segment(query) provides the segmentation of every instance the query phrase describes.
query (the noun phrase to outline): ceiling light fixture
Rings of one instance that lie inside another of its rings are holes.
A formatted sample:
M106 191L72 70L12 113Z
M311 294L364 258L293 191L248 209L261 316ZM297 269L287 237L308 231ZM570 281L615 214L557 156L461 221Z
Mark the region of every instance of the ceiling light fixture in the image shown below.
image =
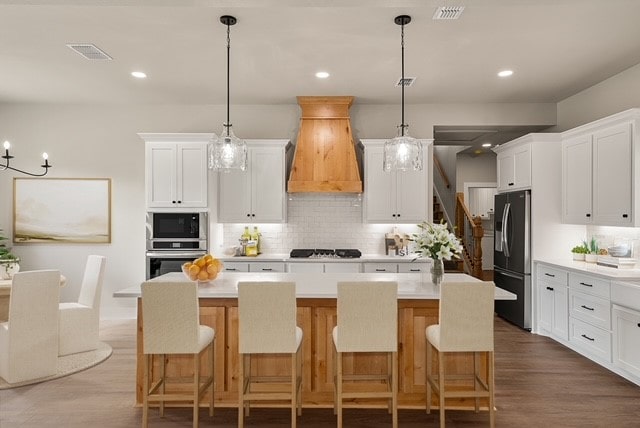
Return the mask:
M501 77L508 77L514 74L512 70L503 70L499 72L498 71L498 76Z
M236 170L246 171L247 165L247 146L245 141L240 139L234 135L230 118L230 98L229 94L230 80L230 26L234 25L238 22L235 17L227 15L220 16L220 22L227 26L227 118L224 124L222 133L219 137L214 135L211 141L209 152L209 161L208 165L210 169L225 172Z
M317 78L324 79L328 78L331 75L328 72L324 71L319 71L321 72L317 72L315 75Z
M422 147L420 141L408 135L408 126L405 122L404 111L404 93L405 85L401 85L402 93L402 112L401 123L398 127L398 132L396 137L385 142L384 146L383 167L383 171L400 170L398 171L417 170L422 170L423 164ZM400 80L404 81L404 26L411 22L411 17L407 15L400 15L395 18L394 22L401 27L402 76Z
M48 155L46 152L42 154L42 156L44 163L40 166L44 168L44 172L39 174L29 172L12 167L9 164L11 159L15 158L9 154L9 150L11 145L8 141L4 141L3 148L4 146L5 154L0 157L6 160L6 164L0 164L0 170L11 170L25 174L31 176L38 177L46 175L48 173L48 169L52 167L48 162Z
M482 146L483 147L487 148L492 146L492 144L490 143L483 143Z
M143 79L147 77L146 73L139 71L134 71L130 73L132 76L139 79Z

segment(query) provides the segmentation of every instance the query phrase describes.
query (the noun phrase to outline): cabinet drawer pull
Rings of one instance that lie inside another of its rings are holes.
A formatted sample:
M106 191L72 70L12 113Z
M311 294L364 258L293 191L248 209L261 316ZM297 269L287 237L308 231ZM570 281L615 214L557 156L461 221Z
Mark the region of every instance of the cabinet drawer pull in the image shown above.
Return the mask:
M421 272L421 269L410 269L410 272Z
M593 287L593 285L591 284L586 283L582 282L581 282L578 284L589 287Z
M238 269L234 268L225 268L226 271L235 271Z
M555 275L554 274L546 273L545 272L545 276L551 277L555 278Z
M378 272L386 272L386 269L382 269L376 268L375 271Z
M591 217L591 215L592 214L588 213L587 212L586 217Z
M581 307L585 309L590 311L594 311L594 308L589 307L585 305L581 305Z
M513 186L514 184L515 183L512 182L508 183L508 186Z
M260 270L265 271L271 271L274 269L270 268L263 268Z
M552 287L548 287L547 285L546 289L550 291L554 291L554 288Z
M584 334L581 335L581 336L586 339L590 341L595 341L595 339L588 336Z
M640 323L638 323L637 326L640 327Z
M624 218L628 218L628 214L622 214L623 219Z

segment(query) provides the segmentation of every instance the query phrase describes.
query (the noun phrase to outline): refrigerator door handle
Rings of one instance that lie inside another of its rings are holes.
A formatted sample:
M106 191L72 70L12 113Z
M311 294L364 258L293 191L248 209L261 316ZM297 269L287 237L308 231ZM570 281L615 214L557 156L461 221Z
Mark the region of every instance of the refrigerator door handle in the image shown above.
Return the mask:
M499 273L499 275L503 275L508 277L521 280L525 276L521 275L518 275L506 272L506 271L501 270L497 270L495 271Z
M503 213L502 224L502 240L503 252L505 257L510 257L510 254L508 244L509 240L508 235L508 220L510 213L510 203L506 203L504 207Z

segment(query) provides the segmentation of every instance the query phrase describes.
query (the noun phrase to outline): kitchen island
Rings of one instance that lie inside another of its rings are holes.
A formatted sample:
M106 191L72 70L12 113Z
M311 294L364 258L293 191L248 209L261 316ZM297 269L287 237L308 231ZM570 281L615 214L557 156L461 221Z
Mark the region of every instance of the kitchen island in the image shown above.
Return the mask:
M336 291L338 281L398 281L399 390L398 401L399 408L424 408L425 386L425 328L438 322L439 288L432 284L420 282L420 274L368 274L364 273L346 274L240 273L221 272L217 279L199 287L201 323L212 327L216 330L215 399L217 406L237 406L238 338L237 284L240 281L294 281L296 285L298 324L303 330L303 385L302 398L304 407L333 407L333 356L331 332L336 323ZM142 404L142 319L140 285L114 293L114 297L138 297L138 318L136 402ZM364 367L369 372L376 370L382 373L386 370L386 357L374 354L345 357L344 370L355 374ZM259 373L287 375L288 371L286 357L268 355L256 362L251 369ZM470 373L474 367L470 354L461 354L447 359L447 367L451 373ZM186 356L170 356L167 369L170 376L190 376L190 359ZM181 273L170 273L151 280L155 282L188 282ZM445 274L444 282L479 281L464 274ZM472 408L474 403L469 399L450 400L451 407ZM496 287L496 299L503 300L515 299L515 295ZM202 366L203 376L208 370ZM381 402L379 408L387 405Z

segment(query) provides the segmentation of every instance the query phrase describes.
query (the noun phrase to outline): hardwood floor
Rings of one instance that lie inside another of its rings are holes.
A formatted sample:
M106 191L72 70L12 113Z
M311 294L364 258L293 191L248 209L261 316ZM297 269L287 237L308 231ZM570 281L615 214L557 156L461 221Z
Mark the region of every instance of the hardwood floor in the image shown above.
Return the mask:
M496 319L496 426L501 427L640 427L640 388L550 339L527 333L500 319ZM135 363L135 320L102 322L101 338L114 348L114 354L105 362L88 370L57 380L0 392L0 428L52 427L135 427L141 425L141 409L134 407ZM391 417L383 410L361 410L345 409L344 426L373 428L390 426ZM264 427L284 427L289 425L289 412L285 409L253 409L245 422L247 426ZM191 426L191 414L189 409L169 409L162 420L155 409L150 412L150 427L168 427ZM447 427L488 427L488 414L448 410L446 417ZM399 427L436 427L438 422L437 413L426 415L423 410L399 410ZM304 409L298 426L318 428L335 426L335 419L331 409ZM211 419L203 407L200 416L201 426L234 427L237 423L237 409L216 408L215 416Z

